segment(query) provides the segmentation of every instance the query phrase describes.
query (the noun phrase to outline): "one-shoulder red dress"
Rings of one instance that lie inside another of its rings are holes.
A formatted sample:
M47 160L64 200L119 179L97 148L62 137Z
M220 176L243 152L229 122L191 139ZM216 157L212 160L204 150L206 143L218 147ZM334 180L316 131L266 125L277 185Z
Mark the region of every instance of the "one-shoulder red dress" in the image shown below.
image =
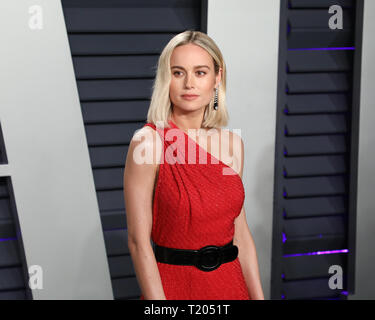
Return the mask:
M234 235L234 219L240 214L245 197L245 193L241 177L231 168L216 158L208 152L175 125L173 121L169 120L171 128L160 128L151 123L144 124L157 130L164 144L153 201L153 218L151 238L153 242L161 246L179 249L191 249L196 250L209 245L223 246L231 241ZM195 266L177 265L157 262L165 295L167 300L250 300L249 295L238 257L234 261L221 264L218 268L212 271L202 271ZM145 299L141 293L140 300Z

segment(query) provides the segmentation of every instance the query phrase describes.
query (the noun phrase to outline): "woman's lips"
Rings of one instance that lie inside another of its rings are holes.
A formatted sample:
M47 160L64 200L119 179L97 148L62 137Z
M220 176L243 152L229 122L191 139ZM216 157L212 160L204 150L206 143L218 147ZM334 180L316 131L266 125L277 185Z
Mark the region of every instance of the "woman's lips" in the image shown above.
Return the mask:
M193 100L197 98L199 96L197 95L182 95L181 97L186 100Z

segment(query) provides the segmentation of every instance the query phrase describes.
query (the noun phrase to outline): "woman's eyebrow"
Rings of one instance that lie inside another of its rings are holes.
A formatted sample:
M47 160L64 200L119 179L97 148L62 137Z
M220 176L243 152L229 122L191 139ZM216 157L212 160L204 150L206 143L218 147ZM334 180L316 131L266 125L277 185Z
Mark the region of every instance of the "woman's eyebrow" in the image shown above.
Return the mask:
M207 65L198 65L193 68L203 68L204 67L210 69ZM180 68L178 69L186 70L181 66L172 66L171 69L176 68Z

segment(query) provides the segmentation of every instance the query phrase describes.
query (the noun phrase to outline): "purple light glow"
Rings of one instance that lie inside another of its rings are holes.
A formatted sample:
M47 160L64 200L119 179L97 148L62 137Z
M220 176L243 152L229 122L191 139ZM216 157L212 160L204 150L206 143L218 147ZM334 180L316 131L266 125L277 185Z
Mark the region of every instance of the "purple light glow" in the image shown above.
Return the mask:
M300 48L288 49L288 51L305 50L355 50L355 47L333 47L331 48Z
M0 238L0 241L4 241L17 240L17 237L13 237L9 238Z
M348 295L348 292L346 291L342 291L341 294L344 295Z
M341 249L339 250L334 250L322 251L312 252L296 254L283 255L283 257L303 256L308 255L315 255L330 254L343 253L347 253L350 251L347 249Z
M282 234L283 239L283 243L287 240L286 236L283 232Z

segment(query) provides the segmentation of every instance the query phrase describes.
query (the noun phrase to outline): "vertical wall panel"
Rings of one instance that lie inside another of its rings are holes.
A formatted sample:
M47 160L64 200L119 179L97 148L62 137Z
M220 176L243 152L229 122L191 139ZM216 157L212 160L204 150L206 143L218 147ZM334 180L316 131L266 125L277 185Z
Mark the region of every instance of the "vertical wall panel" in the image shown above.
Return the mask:
M357 211L357 218L352 225L352 232L356 234L356 241L355 246L356 252L355 269L355 278L354 295L349 299L375 299L375 278L372 276L375 262L375 253L373 249L373 245L375 241L375 214L375 199L374 195L375 185L375 172L374 168L375 160L375 135L374 131L375 115L375 110L374 106L375 96L374 86L375 78L375 65L374 61L375 51L375 40L373 34L375 27L375 22L373 18L375 11L375 2L370 0L364 0L363 23L362 54L356 61L359 68L361 68L361 73L357 80L356 87L356 91L360 98L360 111L357 115L357 120L361 124L355 128L357 133L355 142L358 152L358 167L354 172L358 178L358 187L356 191L357 200L352 209Z
M23 299L29 269L33 277L38 276L44 287L31 290L33 299L113 299L110 277L93 178L72 63L61 4L60 0L19 0L11 2L0 2L0 33L3 43L0 61L0 119L7 161L6 167L0 168L1 176L11 181L7 188L0 184L2 204L14 214L11 218L0 219L0 236L18 239L20 250L10 241L0 241L0 298ZM24 249L27 266L23 263L21 245ZM32 268L38 266L37 274ZM26 269L26 278L21 272Z
M356 177L352 172L356 167L355 132L357 126L358 100L353 84L359 71L358 66L354 62L360 53L360 48L357 48L360 32L355 32L360 26L361 1L336 1L290 0L281 2L280 38L276 143L274 222L272 260L272 299L344 299L352 290L354 275L355 234L352 230L356 212L352 208L356 185ZM343 12L343 29L330 29L328 23L330 16L328 9L333 4L342 6ZM340 265L343 271L343 289L330 289L327 282L332 275L328 270L331 265Z
M9 166L2 164L3 172L0 173L0 262L0 300L9 300L18 299L16 300L32 299L32 294L28 285L29 277L21 230L17 213L14 194L11 177L9 175ZM0 141L3 157L7 156L4 141Z

